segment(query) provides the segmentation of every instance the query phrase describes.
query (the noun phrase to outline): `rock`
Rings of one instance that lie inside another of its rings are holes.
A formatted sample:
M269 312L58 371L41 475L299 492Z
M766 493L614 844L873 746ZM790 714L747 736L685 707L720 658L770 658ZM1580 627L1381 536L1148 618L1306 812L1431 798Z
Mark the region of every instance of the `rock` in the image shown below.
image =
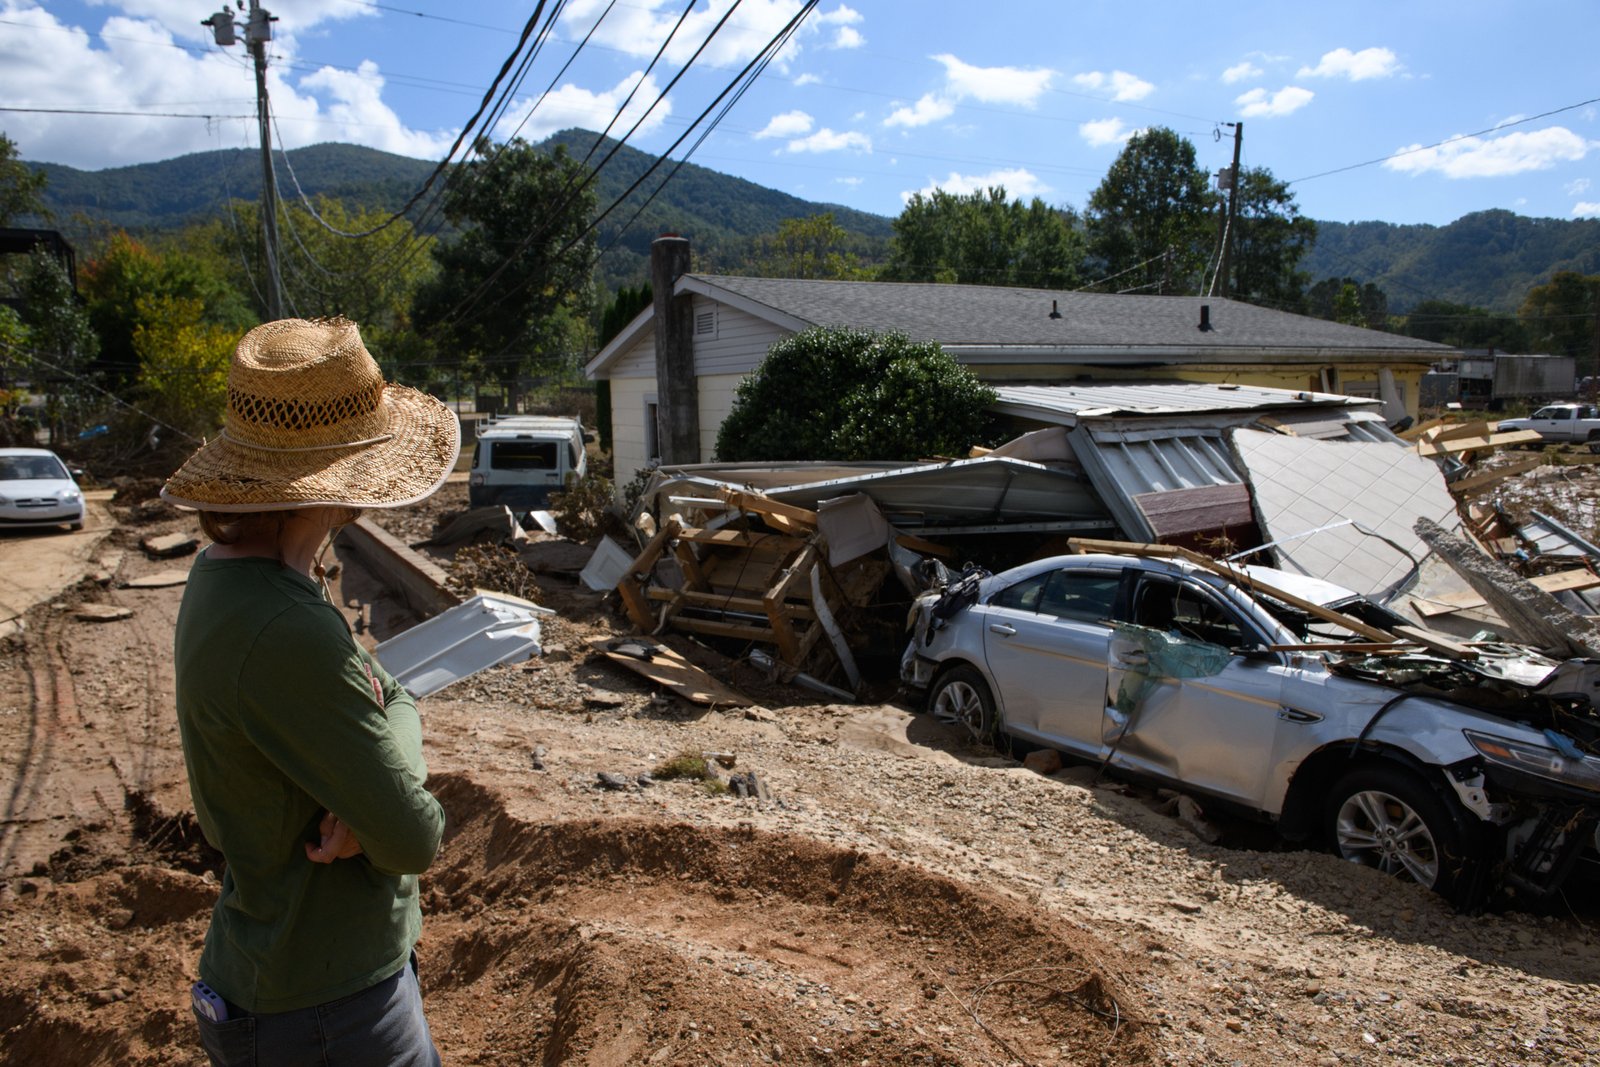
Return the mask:
M653 776L647 773L641 773L635 777L635 782L642 788L650 788L657 784Z
M598 772L597 777L598 784L601 788L614 791L628 789L631 783L626 776L609 772Z
M1214 844L1220 840L1221 834L1204 817L1200 807L1191 797L1181 795L1178 799L1178 820L1203 841Z
M1204 906L1202 903L1185 899L1173 898L1167 902L1173 909L1185 914L1196 914L1202 911Z
M90 622L105 622L123 620L133 616L133 609L117 605L97 603L82 603L74 610L74 617L80 620Z
M568 662L573 658L567 646L560 644L553 644L544 647L542 651L542 658L554 662Z
M748 720L771 723L777 721L777 716L767 709L759 706L752 706L744 709L744 717Z
M705 751L701 754L708 764L714 762L724 768L732 769L736 764L737 758L734 753Z
M611 691L591 689L585 696L585 703L591 707L606 708L614 708L624 706L627 702L627 697Z
M186 533L174 533L160 536L147 536L141 540L141 547L151 558L158 559L176 558L194 553L199 545L198 539Z
M1048 776L1063 768L1060 753L1053 749L1046 748L1032 751L1023 759L1023 766L1039 774Z
M188 577L188 571L166 570L131 579L123 583L123 588L159 588L185 584Z

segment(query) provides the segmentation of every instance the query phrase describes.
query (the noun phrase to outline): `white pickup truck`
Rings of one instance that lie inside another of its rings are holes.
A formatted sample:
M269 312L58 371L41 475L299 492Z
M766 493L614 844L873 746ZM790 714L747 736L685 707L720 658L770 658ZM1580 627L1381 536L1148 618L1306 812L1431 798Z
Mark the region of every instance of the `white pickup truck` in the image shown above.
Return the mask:
M1546 443L1569 442L1590 442L1591 451L1600 451L1600 409L1593 405L1571 404L1555 404L1542 407L1526 418L1503 420L1498 424L1498 431L1531 430L1538 432Z

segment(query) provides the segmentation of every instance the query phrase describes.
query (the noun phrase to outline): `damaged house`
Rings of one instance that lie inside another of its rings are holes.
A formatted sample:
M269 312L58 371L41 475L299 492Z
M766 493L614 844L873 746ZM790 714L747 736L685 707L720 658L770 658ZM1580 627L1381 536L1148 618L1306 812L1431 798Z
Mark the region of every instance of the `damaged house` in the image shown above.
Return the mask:
M1381 414L1391 422L1416 411L1419 382L1433 364L1456 353L1446 346L1216 298L1103 294L956 285L731 277L690 273L689 241L669 235L652 244L653 307L641 313L586 365L587 376L610 381L616 481L623 483L652 463L696 463L711 459L717 430L731 408L737 384L761 362L774 341L816 325L902 331L914 339L932 339L991 386L1115 381L1204 382L1359 396L1379 401Z

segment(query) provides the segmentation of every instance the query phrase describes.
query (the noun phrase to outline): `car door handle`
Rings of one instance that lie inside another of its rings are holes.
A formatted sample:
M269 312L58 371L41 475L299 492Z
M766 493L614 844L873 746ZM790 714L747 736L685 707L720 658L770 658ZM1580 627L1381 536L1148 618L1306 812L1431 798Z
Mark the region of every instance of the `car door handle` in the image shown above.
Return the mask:
M1286 707L1281 707L1277 717L1285 721L1300 724L1313 724L1323 721L1323 716L1319 714Z
M1014 627L1008 624L995 622L989 625L990 632L1006 636L1014 635L1017 631Z
M1129 666L1146 666L1150 663L1148 653L1140 650L1118 653L1117 658L1120 663Z

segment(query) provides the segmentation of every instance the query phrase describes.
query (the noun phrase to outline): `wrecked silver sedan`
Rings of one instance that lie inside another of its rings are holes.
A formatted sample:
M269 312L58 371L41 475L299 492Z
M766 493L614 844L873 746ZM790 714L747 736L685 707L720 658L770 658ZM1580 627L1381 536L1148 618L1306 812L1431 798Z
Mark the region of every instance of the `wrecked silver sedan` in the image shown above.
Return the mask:
M1512 646L1424 647L1394 635L1407 620L1335 586L1264 568L1231 568L1189 558L1084 553L1040 560L991 576L971 574L919 598L900 673L907 685L926 692L929 710L987 740L1000 733L1272 820L1289 840L1324 839L1345 859L1416 881L1464 905L1481 901L1494 889L1538 898L1553 893L1594 850L1600 796L1600 719L1592 702L1600 682L1600 666L1583 661L1558 662Z

